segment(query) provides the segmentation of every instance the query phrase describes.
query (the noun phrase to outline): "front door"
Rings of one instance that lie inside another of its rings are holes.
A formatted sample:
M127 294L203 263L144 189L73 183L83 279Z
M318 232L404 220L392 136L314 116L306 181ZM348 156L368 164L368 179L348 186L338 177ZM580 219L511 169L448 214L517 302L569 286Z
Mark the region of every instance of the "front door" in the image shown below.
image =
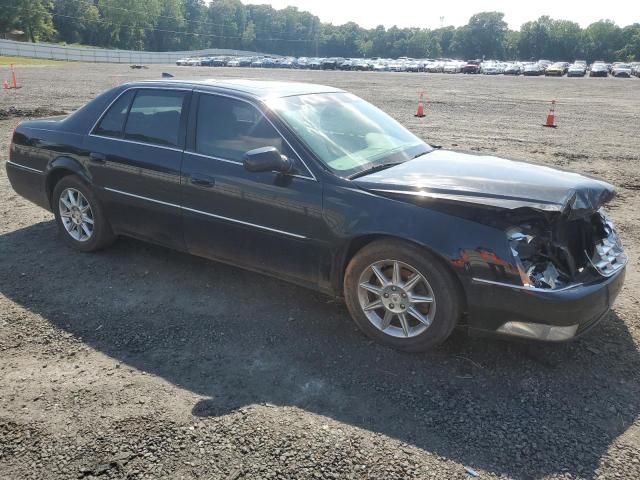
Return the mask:
M319 284L321 276L320 265L326 262L327 244L318 239L325 238L326 226L322 217L322 185L314 177L283 137L257 107L248 101L221 95L200 93L194 95L194 110L190 114L188 142L183 161L182 180L184 187L184 229L187 248L193 253L285 277L304 283ZM274 172L250 173L243 168L242 160L245 152L263 146L273 146L293 160L296 166L293 174L281 174Z

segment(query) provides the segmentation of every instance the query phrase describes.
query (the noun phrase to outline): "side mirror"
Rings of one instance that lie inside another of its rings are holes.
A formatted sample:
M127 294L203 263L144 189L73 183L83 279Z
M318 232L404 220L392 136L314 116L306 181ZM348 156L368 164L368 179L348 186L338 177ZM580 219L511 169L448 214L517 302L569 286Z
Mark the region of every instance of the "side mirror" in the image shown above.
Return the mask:
M285 156L280 154L277 148L270 146L251 150L245 153L243 160L243 164L245 169L250 172L265 172L274 171L284 173L291 172L293 168L293 162Z

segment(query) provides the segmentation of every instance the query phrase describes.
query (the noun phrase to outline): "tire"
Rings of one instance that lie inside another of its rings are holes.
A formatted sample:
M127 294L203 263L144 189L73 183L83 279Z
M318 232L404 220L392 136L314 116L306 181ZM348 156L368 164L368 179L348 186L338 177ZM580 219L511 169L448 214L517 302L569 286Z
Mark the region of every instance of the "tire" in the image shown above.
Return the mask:
M81 252L92 252L105 248L113 243L115 237L104 213L102 206L89 186L75 175L64 176L55 186L52 195L52 207L61 237L67 245ZM81 221L84 226L81 232L76 220ZM73 192L79 192L82 196L79 201L78 196ZM67 225L72 225L70 232ZM64 195L63 202L60 198ZM70 212L73 217L68 216ZM92 227L89 220L93 222ZM86 233L90 230L90 235ZM81 210L78 205L82 206Z
M347 307L354 321L363 333L380 343L396 349L411 352L426 351L444 342L451 334L458 322L463 310L463 296L455 279L444 263L426 250L405 241L389 239L376 241L366 246L355 255L347 267L344 279L344 291ZM408 280L414 278L415 272L423 276L414 287L405 290L400 287L408 284ZM379 276L373 271L372 266L377 266L386 280L392 280L384 289ZM383 304L379 307L365 312L364 305L371 308L378 304L378 300ZM420 322L411 312L417 309L422 318ZM400 278L393 278L397 263ZM380 291L376 292L369 291L371 287ZM404 325L401 319L401 313L405 319ZM428 303L430 297L433 301Z

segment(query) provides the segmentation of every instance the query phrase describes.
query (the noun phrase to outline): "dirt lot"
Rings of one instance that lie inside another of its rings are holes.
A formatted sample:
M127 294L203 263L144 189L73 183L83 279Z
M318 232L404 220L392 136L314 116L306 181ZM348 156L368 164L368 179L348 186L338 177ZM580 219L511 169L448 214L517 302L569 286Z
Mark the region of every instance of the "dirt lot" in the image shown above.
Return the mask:
M159 67L132 73L127 66L76 65L26 67L17 70L23 89L0 93L0 473L2 479L101 478L241 479L275 478L433 479L470 478L469 466L483 478L639 478L640 469L640 79L596 79L480 77L414 74L325 72ZM620 189L610 208L630 255L626 285L609 319L584 339L566 345L537 345L471 338L460 332L438 351L417 355L402 354L373 344L355 330L342 302L268 278L125 238L100 254L84 255L67 250L58 238L52 216L13 194L6 177L4 165L10 135L21 116L73 110L110 85L134 78L158 78L163 70L183 78L201 76L291 79L341 86L376 104L432 144L541 162L603 177ZM557 130L541 128L551 98L558 98ZM425 90L427 118L413 118L417 95Z

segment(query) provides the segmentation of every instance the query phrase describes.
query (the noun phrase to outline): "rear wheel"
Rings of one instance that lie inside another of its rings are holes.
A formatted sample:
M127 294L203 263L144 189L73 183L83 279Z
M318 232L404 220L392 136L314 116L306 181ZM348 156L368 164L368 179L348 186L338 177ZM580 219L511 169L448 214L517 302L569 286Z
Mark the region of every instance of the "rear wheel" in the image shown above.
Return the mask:
M438 345L448 338L458 321L462 311L462 297L454 278L445 265L424 249L409 243L397 240L381 240L370 244L357 253L347 267L344 282L344 289L347 306L354 321L365 334L383 344L405 351L423 351Z
M85 252L95 251L106 247L112 243L115 238L101 206L92 190L76 176L65 176L56 184L52 196L52 206L60 233L65 243L77 250Z

